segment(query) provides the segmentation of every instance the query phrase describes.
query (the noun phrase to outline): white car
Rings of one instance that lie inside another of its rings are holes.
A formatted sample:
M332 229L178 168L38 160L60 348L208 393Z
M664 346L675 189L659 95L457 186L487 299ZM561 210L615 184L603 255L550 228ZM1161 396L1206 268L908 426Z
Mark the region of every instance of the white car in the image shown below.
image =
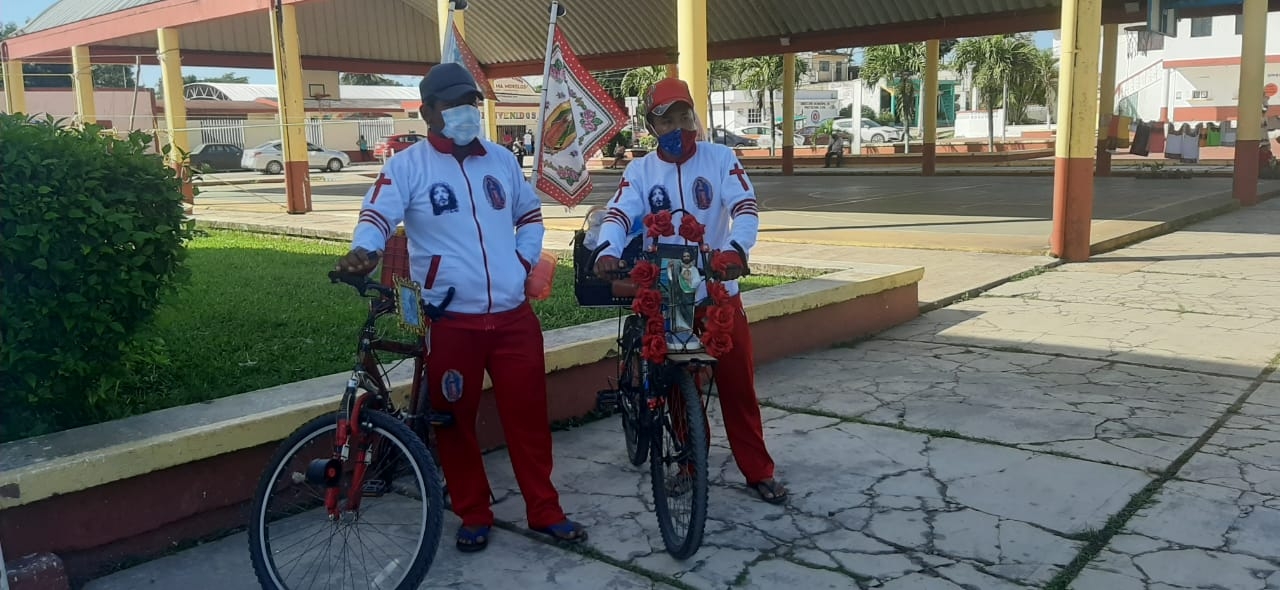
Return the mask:
M862 118L860 125L861 140L865 142L876 143L901 141L903 132L898 128L882 125L870 119ZM834 119L833 124L834 128L852 135L854 128L854 119L850 118Z
M759 125L751 125L737 129L734 133L755 140L758 147L774 147L775 134L776 135L777 147L781 147L782 138L780 130L776 130L771 134L770 130L767 126ZM800 135L793 135L793 146L798 147L805 145L805 138Z
M241 163L243 168L262 172L266 174L281 174L284 170L284 158L282 152L282 142L277 140L264 143L256 147L244 150ZM330 150L307 143L309 168L338 172L350 164L350 157L344 152L336 150Z

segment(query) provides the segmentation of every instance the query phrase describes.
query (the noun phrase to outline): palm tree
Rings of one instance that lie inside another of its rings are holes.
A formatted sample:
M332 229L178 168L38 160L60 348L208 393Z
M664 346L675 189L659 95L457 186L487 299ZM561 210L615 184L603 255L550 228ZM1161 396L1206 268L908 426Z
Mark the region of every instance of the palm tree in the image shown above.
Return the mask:
M881 83L891 88L897 98L897 116L904 124L904 150L909 151L910 133L911 123L915 117L917 93L913 79L923 74L926 64L926 43L904 43L899 44L876 46L866 48L859 76L868 87Z
M631 69L623 76L619 86L625 96L641 96L651 87L659 81L667 77L666 66L649 66Z
M739 60L736 65L737 77L741 86L745 89L755 91L756 95L757 108L763 111L764 98L767 92L769 103L769 120L772 139L770 149L771 156L777 143L777 130L773 123L776 119L776 111L774 103L775 93L781 90L783 83L783 57L779 55L747 58ZM795 81L798 81L807 69L807 63L797 60L795 70Z
M709 71L709 81L710 91L721 91L721 111L726 113L725 100L725 93L735 87L737 83L738 66L737 60L718 60L710 62ZM714 116L710 116L712 120L708 122L708 132L715 126ZM726 121L720 121L720 127L726 127ZM713 112L716 105L712 104L708 112Z
M996 102L1001 102L1003 107L1008 107L1001 98L1006 88L1015 88L1019 83L1030 79L1033 75L1033 65L1039 61L1039 52L1026 35L998 35L961 40L955 47L951 68L959 72L972 67L972 79L988 112L989 149L994 150L994 111Z

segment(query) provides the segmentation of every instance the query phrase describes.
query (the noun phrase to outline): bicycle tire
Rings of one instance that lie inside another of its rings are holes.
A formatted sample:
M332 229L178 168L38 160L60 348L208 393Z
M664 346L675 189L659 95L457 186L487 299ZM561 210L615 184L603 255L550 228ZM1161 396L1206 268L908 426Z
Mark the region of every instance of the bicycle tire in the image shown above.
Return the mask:
M648 406L642 394L643 384L636 385L632 383L638 378L642 362L638 350L632 350L624 361L625 365L618 385L620 398L619 403L624 436L624 442L630 463L635 466L643 465L649 456L650 446L648 434L649 430Z
M671 393L679 398L683 407L682 415L687 431L685 445L692 471L692 484L688 492L692 494L692 502L687 533L681 538L675 529L670 505L665 468L667 457L663 450L664 431L671 427L672 414L668 411L665 423L655 421L650 433L651 449L651 480L654 496L655 509L663 542L668 553L677 560L684 560L696 553L702 542L706 522L709 483L708 460L708 433L706 419L699 392L692 374L682 367L677 390Z
M415 590L427 575L439 546L443 524L443 505L440 474L431 455L420 437L401 421L383 412L370 410L360 416L378 433L397 446L412 462L417 475L418 491L426 505L421 539L403 578L394 586L395 590ZM331 413L316 418L296 429L278 448L260 479L251 507L249 533L249 548L254 571L262 588L269 590L287 590L288 586L281 582L275 568L266 534L268 495L277 479L290 460L306 443L336 431L337 414Z

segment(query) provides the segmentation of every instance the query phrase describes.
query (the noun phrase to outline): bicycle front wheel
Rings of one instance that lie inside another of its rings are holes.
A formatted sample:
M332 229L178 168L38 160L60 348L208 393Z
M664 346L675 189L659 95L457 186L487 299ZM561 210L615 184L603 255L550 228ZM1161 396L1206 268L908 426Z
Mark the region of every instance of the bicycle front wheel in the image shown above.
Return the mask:
M443 520L442 496L440 476L422 440L400 421L381 411L362 413L364 439L370 442L365 471L357 492L352 492L359 456L355 446L341 466L336 488L327 488L310 470L316 461L328 460L334 455L337 420L335 413L321 416L300 427L282 443L262 477L252 504L249 540L251 558L257 578L264 589L335 588L347 587L410 590L417 588L430 567L440 542ZM334 519L325 508L327 490L336 489L338 513ZM358 510L349 510L352 499L359 502Z
M656 513L661 533L667 552L678 560L686 559L696 553L702 541L707 512L708 492L708 428L699 390L693 374L687 369L680 369L677 383L666 400L666 411L661 413L653 424L651 435L651 475Z

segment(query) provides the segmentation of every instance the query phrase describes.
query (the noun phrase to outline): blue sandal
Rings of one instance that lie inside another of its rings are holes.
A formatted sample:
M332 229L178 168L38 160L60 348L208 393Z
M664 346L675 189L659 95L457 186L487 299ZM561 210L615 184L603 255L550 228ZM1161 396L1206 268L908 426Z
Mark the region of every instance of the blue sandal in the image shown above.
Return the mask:
M456 546L458 550L467 553L479 552L487 547L488 539L491 528L490 526L469 527L465 526L459 526L456 536Z
M580 543L586 540L588 536L585 528L578 524L567 519L559 523L543 528L530 530L551 536L558 542L574 544Z

